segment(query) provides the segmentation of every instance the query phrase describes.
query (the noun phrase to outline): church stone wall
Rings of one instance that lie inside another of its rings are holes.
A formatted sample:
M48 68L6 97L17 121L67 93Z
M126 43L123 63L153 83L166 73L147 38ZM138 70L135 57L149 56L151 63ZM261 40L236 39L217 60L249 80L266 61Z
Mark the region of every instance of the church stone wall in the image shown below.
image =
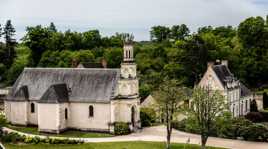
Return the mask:
M5 111L7 118L7 120L13 124L22 125L27 125L27 115L28 111L27 113L28 108L27 107L28 103L26 102L19 102L9 101L5 101Z
M38 125L39 131L47 132L58 133L59 133L60 127L60 122L59 117L60 119L59 110L60 109L59 106L61 105L57 104L51 104L39 103L38 114Z
M28 115L27 113L28 117L28 124L34 125L38 125L38 103L35 101L30 101L32 102L28 102L27 109L28 107ZM33 113L31 113L31 103L34 103L35 108L35 112Z
M103 103L70 103L70 110L69 114L70 118L68 120L68 127L78 129L84 130L109 131L109 125L108 125L111 121L111 110L110 103L107 104ZM94 110L94 115L93 117L89 117L89 106L92 105Z
M117 122L131 122L131 108L134 107L135 109L135 122L137 123L140 119L140 103L139 99L124 99L122 100L115 100L111 103L114 108L113 114L114 116L114 121Z

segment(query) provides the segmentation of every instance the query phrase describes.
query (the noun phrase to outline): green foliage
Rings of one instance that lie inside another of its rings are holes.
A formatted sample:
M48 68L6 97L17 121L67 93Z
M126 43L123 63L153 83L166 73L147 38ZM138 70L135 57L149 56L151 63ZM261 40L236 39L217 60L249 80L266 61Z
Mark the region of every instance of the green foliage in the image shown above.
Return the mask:
M114 134L117 135L126 135L130 133L130 131L129 124L124 122L115 122L114 125Z
M107 60L108 67L111 68L116 68L120 67L120 63L122 62L123 56L123 50L120 48L109 48L104 51L104 56L103 54L104 58Z
M245 118L255 123L258 122L262 122L263 118L264 119L263 115L259 112L249 112L249 114L248 112L246 116L245 114Z
M61 149L161 149L165 148L165 144L162 142L154 142L136 141L132 141L128 142L110 142L104 143L106 142L98 143L94 143L74 144L64 144L60 145L54 144L45 144L41 143L37 144L23 144L25 145L17 144L5 144L5 147L9 149L46 149L50 148ZM186 144L188 145L176 143L172 143L171 146L172 149L185 149L185 147L188 149L200 149L200 146L198 145ZM224 148L208 147L208 149L222 149Z
M14 62L8 70L7 72L7 76L6 76L8 84L10 84L14 83L17 78L23 70L24 68L24 67L28 66L32 63L31 58L31 52L29 48L25 46L21 45L20 45L18 46L17 46L15 50L16 50L17 56L14 61Z
M268 130L264 125L260 124L254 124L252 125L251 125L247 127L242 127L241 132L240 130L240 134L245 140L256 141L267 141L268 138L267 137Z
M29 136L21 135L17 133L11 132L12 133L7 133L5 132L1 138L1 141L5 143L23 143L21 142L28 144L37 144L41 143L50 144L80 144L84 142L80 140L74 140L68 139L62 138L64 139L58 138L48 138L50 137L45 138L41 138L36 136L34 137Z
M256 100L255 99L251 101L250 104L250 112L258 112L258 109Z
M153 123L155 123L157 118L155 110L151 108L141 108L140 110L140 114L141 126L143 127L152 126Z

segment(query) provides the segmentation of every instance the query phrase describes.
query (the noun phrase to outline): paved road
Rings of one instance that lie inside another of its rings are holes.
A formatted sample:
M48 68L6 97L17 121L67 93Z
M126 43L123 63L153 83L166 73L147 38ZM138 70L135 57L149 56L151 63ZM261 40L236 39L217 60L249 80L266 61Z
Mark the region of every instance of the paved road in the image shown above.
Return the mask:
M166 131L164 126L153 126L155 127L144 128L142 131L130 134L130 135L105 138L69 138L71 139L75 139L82 140L86 142L111 142L132 141L165 141ZM226 139L211 137L209 137L207 144L207 145L212 146L228 148L233 149L268 149L268 143L257 142L253 142L237 140ZM200 137L199 135L182 132L181 131L173 130L172 137L172 142L181 143L186 143L189 138L190 138L190 143L193 144L200 144ZM31 135L18 132L21 134L28 136L37 136L35 135ZM14 131L7 128L3 128L9 132ZM41 137L47 137L45 136L38 136Z

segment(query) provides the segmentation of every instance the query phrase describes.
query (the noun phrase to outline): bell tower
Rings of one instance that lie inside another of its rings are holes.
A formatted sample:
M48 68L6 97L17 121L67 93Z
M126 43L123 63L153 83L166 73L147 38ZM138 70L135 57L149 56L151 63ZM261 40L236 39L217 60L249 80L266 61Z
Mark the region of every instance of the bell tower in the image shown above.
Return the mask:
M134 60L134 49L131 40L126 40L123 47L123 61L121 64L120 82L119 89L119 94L124 97L129 98L137 98L139 95L139 85L136 72L136 64Z

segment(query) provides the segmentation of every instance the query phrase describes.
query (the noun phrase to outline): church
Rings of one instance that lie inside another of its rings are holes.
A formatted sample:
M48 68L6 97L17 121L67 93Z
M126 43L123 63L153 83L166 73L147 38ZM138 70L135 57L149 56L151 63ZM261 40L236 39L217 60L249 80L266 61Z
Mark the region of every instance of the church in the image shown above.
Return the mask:
M106 68L86 68L82 67L74 68L25 68L16 81L11 90L4 103L7 120L12 124L21 125L37 125L40 132L59 133L67 129L73 129L89 131L114 132L113 124L116 122L124 122L128 123L131 130L134 131L140 127L140 109L139 84L136 72L136 65L134 61L133 47L132 44L124 44L123 61L120 68L116 69Z
M218 90L226 99L229 106L229 110L232 114L234 118L239 116L246 115L249 111L250 113L250 103L253 99L253 95L251 91L241 82L232 74L228 66L228 62L227 60L223 60L220 62L209 62L207 66L207 70L198 85L198 86L203 87L208 87L212 90Z

